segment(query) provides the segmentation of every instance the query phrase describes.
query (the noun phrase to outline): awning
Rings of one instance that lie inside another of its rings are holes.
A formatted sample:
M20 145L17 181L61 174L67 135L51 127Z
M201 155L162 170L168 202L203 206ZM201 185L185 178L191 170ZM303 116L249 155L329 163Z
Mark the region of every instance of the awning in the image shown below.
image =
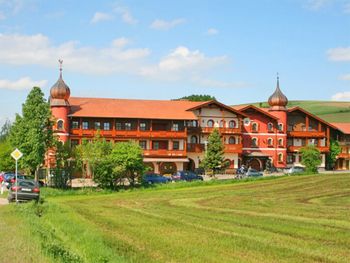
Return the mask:
M143 161L146 162L189 162L189 159L187 158L144 158Z

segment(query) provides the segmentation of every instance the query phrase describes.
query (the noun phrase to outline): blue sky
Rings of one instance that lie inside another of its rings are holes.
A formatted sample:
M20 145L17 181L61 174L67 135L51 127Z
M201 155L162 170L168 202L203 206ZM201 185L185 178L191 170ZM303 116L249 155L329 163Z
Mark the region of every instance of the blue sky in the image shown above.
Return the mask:
M350 100L350 0L219 0L215 1L193 0L160 1L152 0L94 1L70 0L51 1L39 0L0 0L0 124L7 118L14 119L15 113L21 111L21 106L32 86L39 85L47 97L51 87L58 78L58 58L63 59L63 77L70 87L72 96L153 99L171 99L193 94L212 94L220 101L230 105L250 102L265 101L274 90L276 83L276 72L279 72L281 88L290 100Z

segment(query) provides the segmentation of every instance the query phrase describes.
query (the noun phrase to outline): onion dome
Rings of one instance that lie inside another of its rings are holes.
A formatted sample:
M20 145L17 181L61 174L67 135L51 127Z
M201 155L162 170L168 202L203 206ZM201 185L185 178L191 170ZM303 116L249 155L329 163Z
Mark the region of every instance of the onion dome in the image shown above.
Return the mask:
M286 105L288 104L288 100L287 98L282 92L279 87L279 78L277 75L277 86L275 92L269 97L268 102L271 107L270 106L270 110L286 110Z
M51 87L50 92L50 105L53 106L67 106L69 105L68 100L70 96L70 90L68 86L64 81L62 77L62 65L63 61L59 59L60 67L60 74L59 78L55 84Z

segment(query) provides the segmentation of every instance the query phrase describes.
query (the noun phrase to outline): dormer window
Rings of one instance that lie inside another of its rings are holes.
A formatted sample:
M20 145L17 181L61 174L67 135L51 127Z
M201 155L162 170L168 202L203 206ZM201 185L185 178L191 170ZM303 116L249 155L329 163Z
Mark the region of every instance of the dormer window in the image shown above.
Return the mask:
M63 130L64 128L64 124L63 120L58 120L57 123L57 129L59 130Z
M225 126L225 122L226 121L222 120L220 122L220 128L224 128Z
M236 128L236 122L233 120L232 119L229 123L229 128Z
M235 137L231 136L230 138L229 136L229 144L236 144L236 140Z
M210 119L210 120L207 121L207 126L211 128L214 127L214 121Z

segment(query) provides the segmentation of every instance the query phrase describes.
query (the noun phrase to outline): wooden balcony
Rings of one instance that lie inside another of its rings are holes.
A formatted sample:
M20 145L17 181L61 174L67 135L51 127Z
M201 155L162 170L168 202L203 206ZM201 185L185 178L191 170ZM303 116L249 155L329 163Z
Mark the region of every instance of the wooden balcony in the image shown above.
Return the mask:
M338 156L338 158L350 159L350 153L340 153Z
M198 144L192 143L188 143L187 146L187 151L190 152L200 153L204 151L205 149L205 148L204 144L200 144L196 143Z
M221 134L239 134L241 133L241 129L239 128L217 128ZM212 133L215 128L213 127L202 127L202 133Z
M186 155L186 151L184 150L172 150L162 149L154 150L150 149L152 150L144 150L143 153L144 156L162 157L185 157Z
M287 150L290 152L299 152L301 148L306 147L304 146L288 146ZM325 152L329 152L329 147L325 146L316 146L320 151L320 152L324 153Z
M227 153L242 153L242 146L243 148L242 144L225 144L224 147L224 152Z
M152 131L151 133L150 131L150 136L153 138L187 138L187 132L185 131Z
M100 133L102 137L116 137L135 138L183 138L183 139L187 138L187 132L185 131L152 131L146 130L148 131L132 130L100 130ZM94 136L97 132L97 130L89 129L71 129L70 134L84 137L85 136Z
M287 135L291 137L300 137L317 138L322 138L326 137L326 132L324 131L288 131Z

